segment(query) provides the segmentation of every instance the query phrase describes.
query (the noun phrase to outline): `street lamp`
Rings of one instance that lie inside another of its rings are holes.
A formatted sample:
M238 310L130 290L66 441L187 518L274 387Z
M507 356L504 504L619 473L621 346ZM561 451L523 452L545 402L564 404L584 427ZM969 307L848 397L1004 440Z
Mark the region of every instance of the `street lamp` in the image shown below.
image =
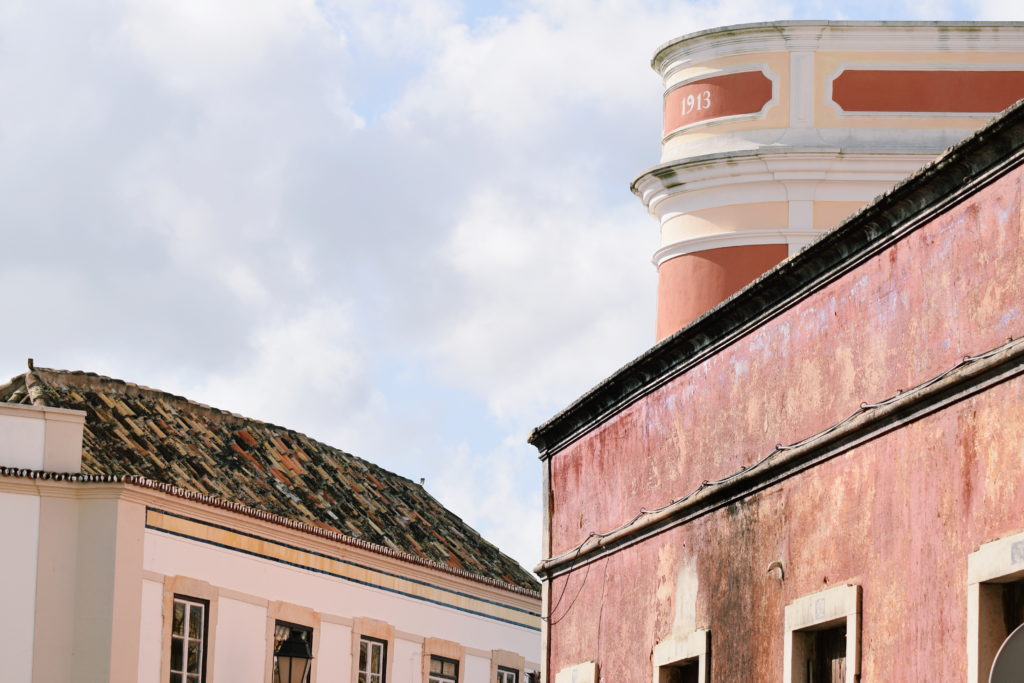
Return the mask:
M275 670L275 683L305 683L312 656L309 643L303 637L302 632L292 629L287 639L281 643L274 655L276 661Z

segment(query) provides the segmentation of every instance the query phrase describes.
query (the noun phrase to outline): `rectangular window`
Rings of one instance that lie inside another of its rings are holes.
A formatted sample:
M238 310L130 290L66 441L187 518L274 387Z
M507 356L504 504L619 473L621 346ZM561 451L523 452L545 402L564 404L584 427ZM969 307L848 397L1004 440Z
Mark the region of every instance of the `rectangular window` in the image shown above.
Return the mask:
M809 683L845 683L846 677L846 625L836 627L804 632L800 635L805 641L804 660L806 668L805 680Z
M709 679L708 674L711 653L710 632L705 629L700 629L687 633L677 633L657 643L652 652L652 662L655 674L653 680L657 683L704 683Z
M840 585L798 599L785 607L784 683L853 683L859 679L859 627L861 616L860 585Z
M1024 622L1024 534L1016 534L985 543L975 552L968 555L967 608L967 683L988 683L993 674L993 668L1000 650L1014 630Z
M304 626L281 621L275 621L274 644L274 652L277 653L282 643L290 637L293 633L297 633L309 646L310 654L313 649L313 629L309 627ZM274 666L275 670L273 680L276 682L281 679L283 673L278 670L278 663L275 656ZM305 680L309 681L309 676L307 672ZM287 678L287 671L283 674Z
M358 668L358 683L384 683L385 679L387 648L387 641L364 636L360 640L360 646Z
M458 677L458 661L436 656L431 656L430 665L430 673L428 679L428 683L453 683L457 681Z
M174 596L171 630L170 669L170 683L203 683L205 679L206 640L208 602L181 596Z
M699 679L699 661L696 657L687 661L659 667L658 672L659 672L658 683L698 683Z
M498 667L497 672L497 683L519 683L519 672L516 670L504 667Z

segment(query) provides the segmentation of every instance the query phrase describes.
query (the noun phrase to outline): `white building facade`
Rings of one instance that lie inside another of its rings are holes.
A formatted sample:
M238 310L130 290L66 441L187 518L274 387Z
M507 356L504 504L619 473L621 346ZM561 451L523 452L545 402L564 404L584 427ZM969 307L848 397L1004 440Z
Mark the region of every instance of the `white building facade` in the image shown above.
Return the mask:
M82 474L84 411L0 402L0 515L5 556L0 601L7 608L0 639L5 681L12 683L104 682L173 683L269 683L274 680L275 650L293 629L310 645L309 683L487 683L517 683L539 668L540 595L530 589L489 578L311 524L141 476Z

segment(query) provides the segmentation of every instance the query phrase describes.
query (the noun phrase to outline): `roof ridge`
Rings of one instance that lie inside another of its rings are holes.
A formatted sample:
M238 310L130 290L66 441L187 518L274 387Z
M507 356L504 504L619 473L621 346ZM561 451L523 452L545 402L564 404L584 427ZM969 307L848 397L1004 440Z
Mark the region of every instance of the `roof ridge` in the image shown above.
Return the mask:
M7 393L10 398L16 398L16 400L2 399L0 402L8 402L23 403L24 396L28 396L31 405L42 406L47 406L39 377L34 374L35 368L33 358L28 358L27 363L27 371L13 377L8 381L0 385L0 395Z
M30 366L30 370L23 374L24 378L25 387L32 405L37 406L47 406L42 386L43 383Z
M160 389L88 371L59 369L35 366L32 372L36 372L36 379L45 382L48 375L59 376L65 380L67 384L86 389L95 388L102 383L104 389L119 388L125 394L130 396L139 393L148 393L201 413L226 416L237 422L264 426L324 445L334 451L359 460L368 465L384 470L393 475L401 478L413 485L417 485L411 479L390 471L373 462L297 430L260 419L251 417L196 401L187 397ZM31 373L26 372L19 377L24 377Z
M191 408L197 408L202 411L227 416L248 422L256 422L287 431L295 431L268 422L204 404L186 397L160 389L88 371L48 368L35 366L34 371L42 374L44 381L46 375L59 376L65 380L67 384L86 389L95 388L100 384L105 384L104 388L119 388L126 394L130 395L135 391L155 394Z

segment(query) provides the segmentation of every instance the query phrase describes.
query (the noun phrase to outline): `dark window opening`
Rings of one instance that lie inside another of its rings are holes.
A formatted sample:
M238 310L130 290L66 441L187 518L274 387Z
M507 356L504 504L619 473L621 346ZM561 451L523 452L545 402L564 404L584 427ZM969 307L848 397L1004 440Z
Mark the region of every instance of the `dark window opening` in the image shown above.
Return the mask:
M312 653L314 644L313 637L313 630L311 627L280 621L276 621L275 626L273 652L277 652L283 642L289 638L293 632L299 634L305 642L309 644L310 653ZM277 669L278 665L275 658L274 668L275 666L274 680L277 681L280 675ZM305 680L309 681L309 673L307 672Z
M845 625L808 632L810 649L806 662L807 670L806 680L810 683L844 683L846 679L846 629Z
M684 662L659 667L659 683L698 683L699 677L699 664L697 659L692 659Z
M1002 584L1002 606L1004 627L1007 634L1011 633L1024 622L1024 582L1017 582Z

